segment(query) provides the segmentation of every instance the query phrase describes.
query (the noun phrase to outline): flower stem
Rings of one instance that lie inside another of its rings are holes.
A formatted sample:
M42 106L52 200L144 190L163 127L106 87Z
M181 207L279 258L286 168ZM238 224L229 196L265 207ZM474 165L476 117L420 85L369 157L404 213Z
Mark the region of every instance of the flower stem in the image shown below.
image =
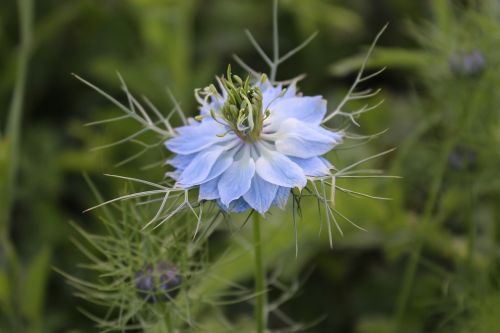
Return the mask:
M0 164L5 162L4 166L0 165L0 169L3 169L0 175L0 195L2 199L0 203L0 236L6 239L9 231L9 220L14 198L14 193L19 163L19 156L21 133L21 122L28 70L28 65L31 53L32 36L33 28L33 0L18 0L20 43L13 94L9 110L6 128L4 137L0 137Z
M273 58L272 65L270 69L270 79L272 83L276 80L277 68L279 64L279 44L278 21L278 0L274 0L273 5Z
M11 222L11 212L14 202L17 178L19 166L21 141L21 123L26 91L26 84L32 45L34 14L34 0L17 0L19 21L20 42L17 55L16 72L12 97L8 113L6 128L4 134L0 133L0 252L6 257L8 277L13 286L9 292L9 305L13 306L12 321L12 332L19 332L26 328L21 319L22 317L16 296L19 292L20 285L18 281L20 268L15 249L9 237L9 226Z
M255 304L255 310L256 332L261 333L265 332L267 318L266 311L266 280L264 267L262 257L262 248L260 224L260 215L254 211L253 214L253 233L255 269L255 293L256 297Z
M172 319L170 313L170 309L167 309L165 316L165 322L167 330L167 333L172 333L174 332L172 323Z
M468 203L466 207L466 215L468 231L468 242L467 246L468 248L467 261L467 265L470 271L473 272L474 256L474 251L476 243L476 225L475 220L473 214L475 207L475 198L473 178L473 174L470 173L470 171L467 171L466 180L467 178L468 198Z

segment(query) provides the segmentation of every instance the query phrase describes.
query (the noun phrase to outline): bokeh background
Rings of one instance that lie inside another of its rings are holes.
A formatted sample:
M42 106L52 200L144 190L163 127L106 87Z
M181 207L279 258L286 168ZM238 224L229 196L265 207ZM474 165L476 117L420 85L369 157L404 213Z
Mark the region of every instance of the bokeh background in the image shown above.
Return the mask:
M349 1L307 0L281 0L279 13L280 47L284 52L296 46L317 30L319 34L309 46L281 66L277 79L287 79L307 72L300 89L307 95L323 94L332 108L340 101L354 78L366 49L384 25L390 23L368 65L368 71L387 66L385 73L367 83L367 87L382 88L383 105L360 118L356 133L367 135L389 129L384 135L356 147L331 154L340 166L394 147L396 151L368 164L400 179L343 180L342 184L357 191L393 198L387 201L338 195L337 208L369 231L361 231L344 222L344 235L335 234L332 250L324 231L320 236L317 209L304 206L298 232L299 255L296 259L291 212L272 214L265 251L269 266L282 268L283 281L300 282L300 290L281 310L297 322L318 322L306 332L378 333L389 332L500 332L500 270L500 120L500 5L498 1L406 0ZM244 74L231 56L236 53L255 69L268 70L243 32L249 28L265 50L272 50L272 1L196 0L16 0L0 1L0 170L2 210L0 260L0 332L96 332L95 323L78 310L83 307L100 314L105 311L74 296L74 290L53 267L83 277L78 265L86 260L70 240L77 236L69 221L96 233L104 232L97 213L81 213L97 202L83 177L86 173L109 199L123 189L123 183L103 176L107 172L154 180L161 179L165 168L140 169L166 155L161 146L129 164L117 165L137 148L131 143L97 151L92 148L130 136L134 127L115 124L90 128L83 124L117 114L114 106L70 75L75 72L123 101L116 72L120 72L133 92L146 95L162 112L173 108L165 89L168 85L188 115L197 112L192 89L206 86L231 63L237 73ZM223 269L226 278L251 285L252 272L244 258ZM227 305L222 310L234 321L252 311L245 306ZM231 232L221 230L213 241L231 246ZM271 317L271 325L279 326L278 319Z

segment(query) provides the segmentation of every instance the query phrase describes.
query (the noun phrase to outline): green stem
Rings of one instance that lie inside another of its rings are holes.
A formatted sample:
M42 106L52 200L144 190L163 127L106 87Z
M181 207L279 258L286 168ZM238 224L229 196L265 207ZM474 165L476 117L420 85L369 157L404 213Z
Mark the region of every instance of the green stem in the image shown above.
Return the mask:
M279 44L278 21L278 0L274 0L273 5L273 64L270 69L270 79L273 83L276 79L277 69L277 67L279 63Z
M167 330L167 333L172 333L174 332L173 328L172 321L170 313L170 309L167 309L165 316L165 322Z
M19 0L18 3L20 35L20 41L18 61L16 72L16 78L11 103L10 105L4 141L7 148L5 152L5 169L1 168L6 172L0 178L4 178L0 187L2 199L0 202L0 234L3 238L7 238L10 213L14 198L15 183L17 175L19 160L21 121L27 74L31 50L33 25L33 4L32 0Z
M17 176L19 165L19 158L21 135L21 123L29 61L31 53L33 28L33 0L17 0L19 19L20 43L18 52L15 82L14 81L13 93L8 115L7 123L4 137L0 137L0 244L7 259L7 270L13 285L10 291L11 303L13 310L12 319L13 317L12 331L17 332L23 331L23 326L19 309L18 301L19 286L18 282L19 272L19 267L18 262L14 248L9 238L9 225L12 207L14 202Z
M468 246L467 265L471 272L473 271L474 257L474 251L476 243L476 225L475 220L473 214L475 206L475 197L473 185L474 185L473 180L473 175L468 169L466 177L469 193L466 216L468 224Z
M260 224L260 215L255 210L253 213L253 231L255 274L255 293L256 297L255 302L255 310L256 332L261 333L265 332L267 318L266 311L266 280L264 267L262 257L262 248Z

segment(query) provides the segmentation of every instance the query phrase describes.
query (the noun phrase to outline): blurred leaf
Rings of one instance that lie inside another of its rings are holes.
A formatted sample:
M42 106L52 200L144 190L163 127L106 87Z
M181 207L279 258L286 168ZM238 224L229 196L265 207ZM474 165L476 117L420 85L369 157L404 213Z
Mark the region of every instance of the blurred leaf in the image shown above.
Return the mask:
M41 319L46 288L46 282L49 274L51 253L48 247L44 247L33 259L27 268L22 284L21 293L21 305L22 313L30 320L35 322Z
M19 19L20 44L16 68L16 80L14 86L5 129L5 135L8 145L6 149L0 148L2 151L0 159L2 164L0 167L2 172L0 188L2 197L2 204L0 207L0 237L7 229L7 225L14 200L15 185L19 164L21 129L21 118L23 111L23 107L26 85L32 40L33 23L34 13L34 6L32 0L20 0L18 3Z
M9 184L8 180L9 174L9 164L10 146L9 141L5 138L0 138L0 195L2 196L2 200L0 200L0 238L7 226L8 220L6 213L8 209L7 204L7 200L3 199L8 195L9 188Z
M169 332L169 330L167 327L166 323L162 322L155 323L152 327L147 330L147 332L152 333L158 333Z
M58 7L57 7L39 22L36 29L32 48L34 50L40 47L49 40L58 36L62 29L66 27L67 25L81 14L84 13L85 5L88 4L81 1L72 1L67 3L63 3Z
M387 48L377 47L368 61L365 67L369 69L379 68L387 66L391 68L398 68L416 70L420 70L428 65L431 56L426 51L397 48ZM347 58L329 67L329 72L335 76L343 76L358 71L364 61L365 55L358 55L356 56Z
M352 33L360 30L363 25L363 21L360 15L356 12L347 8L329 3L320 0L300 1L302 0L284 1L284 5L290 7L288 8L296 14L298 23L309 31L317 29L318 25L325 25L333 29ZM310 21L310 25L306 23Z
M143 39L149 52L144 54L152 68L150 75L163 90L166 83L172 87L174 94L184 101L190 94L190 73L192 66L189 55L192 51L193 42L192 29L193 13L195 9L196 0L169 1L151 0L129 0L131 8L135 11L140 24ZM141 72L148 68L141 66ZM164 71L158 71L161 67Z
M451 9L450 0L434 0L429 3L432 7L433 13L434 14L437 26L446 31L449 25L451 13Z
M368 316L365 318L361 319L359 323L358 322L357 332L362 333L392 333L393 331L392 323L389 318L379 317L374 317Z
M0 309L6 311L8 315L12 316L14 318L15 311L13 302L14 292L17 288L16 282L18 281L19 271L19 260L9 239L4 236L6 235L0 235Z
M471 308L469 315L459 319L462 327L456 331L466 333L466 332L485 333L496 332L498 329L498 309L500 305L500 292L496 290L486 295L481 295L465 306Z
M0 308L7 308L8 306L11 287L9 281L8 276L5 271L2 268L0 271Z

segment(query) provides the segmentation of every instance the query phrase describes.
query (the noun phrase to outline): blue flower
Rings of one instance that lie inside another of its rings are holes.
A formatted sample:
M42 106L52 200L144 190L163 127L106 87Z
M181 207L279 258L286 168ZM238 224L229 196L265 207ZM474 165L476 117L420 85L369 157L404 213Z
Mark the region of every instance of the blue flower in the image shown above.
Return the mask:
M223 210L238 212L253 209L263 214L273 205L284 208L292 188L304 189L309 177L329 176L332 165L321 156L328 152L342 141L342 132L335 132L320 126L327 112L326 101L320 96L303 96L299 94L294 83L285 88L280 84L274 85L264 75L259 82L250 84L249 79L244 81L228 71L227 77L219 80L221 93L212 85L196 93L200 106L200 115L193 119L185 126L176 128L177 135L165 143L167 148L177 155L167 162L175 168L175 172L169 174L177 181L176 186L183 188L199 187L199 200L216 200Z

